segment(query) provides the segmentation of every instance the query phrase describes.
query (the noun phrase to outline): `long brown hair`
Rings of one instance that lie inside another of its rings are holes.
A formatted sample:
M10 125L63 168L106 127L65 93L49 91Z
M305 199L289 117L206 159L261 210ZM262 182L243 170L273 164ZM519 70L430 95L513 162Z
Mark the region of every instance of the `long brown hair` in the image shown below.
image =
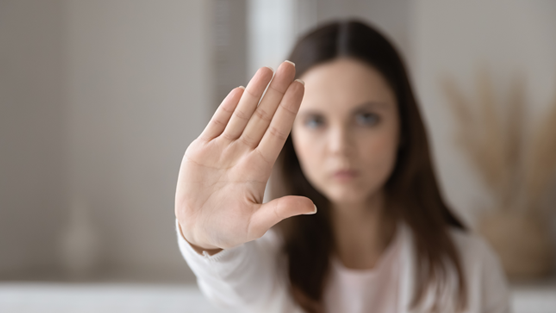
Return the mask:
M372 66L382 74L396 95L401 128L401 145L398 151L395 168L384 186L387 213L395 219L405 221L412 232L417 256L416 291L411 306L415 307L423 300L426 287L436 280L442 283L448 274L446 259L456 268L458 280L458 308L462 310L467 306L466 282L459 254L449 234L448 226L468 230L450 211L441 196L433 169L426 132L402 59L392 44L379 32L365 23L357 20L328 22L299 38L288 59L296 63L296 77L300 76L313 66L341 57L355 58ZM271 183L271 197L277 197L285 194L306 196L313 200L320 211L315 215L301 215L286 219L277 224L277 228L283 235L285 242L283 249L288 257L290 290L295 301L308 312L323 312L323 294L329 269L329 257L335 245L331 225L330 202L309 183L302 171L290 135L276 163Z

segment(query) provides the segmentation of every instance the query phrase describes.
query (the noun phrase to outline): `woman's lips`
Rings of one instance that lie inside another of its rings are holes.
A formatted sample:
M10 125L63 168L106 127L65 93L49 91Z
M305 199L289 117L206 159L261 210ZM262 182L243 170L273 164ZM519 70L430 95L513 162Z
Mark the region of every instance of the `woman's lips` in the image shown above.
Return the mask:
M353 179L358 176L358 172L354 170L339 170L335 172L334 171L333 178L339 181L348 181Z

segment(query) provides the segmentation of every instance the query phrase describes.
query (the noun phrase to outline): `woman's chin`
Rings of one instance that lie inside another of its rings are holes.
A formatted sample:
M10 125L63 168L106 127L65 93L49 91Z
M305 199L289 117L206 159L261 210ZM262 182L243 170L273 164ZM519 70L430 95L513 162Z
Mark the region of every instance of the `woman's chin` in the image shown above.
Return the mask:
M328 198L331 202L339 204L344 204L359 203L363 202L366 198L366 194L362 192L358 192L357 190L349 189L342 189L340 190L335 190L330 192Z

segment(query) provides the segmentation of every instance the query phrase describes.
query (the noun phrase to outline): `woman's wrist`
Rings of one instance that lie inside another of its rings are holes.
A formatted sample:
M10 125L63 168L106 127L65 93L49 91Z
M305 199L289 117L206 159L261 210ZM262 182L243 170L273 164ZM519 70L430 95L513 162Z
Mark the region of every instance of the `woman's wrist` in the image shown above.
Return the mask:
M206 251L209 255L213 255L223 250L223 249L218 248L214 249L206 249L196 245L188 241L183 234L181 227L181 225L178 221L178 226L181 237L195 250L198 254L203 255L203 251Z

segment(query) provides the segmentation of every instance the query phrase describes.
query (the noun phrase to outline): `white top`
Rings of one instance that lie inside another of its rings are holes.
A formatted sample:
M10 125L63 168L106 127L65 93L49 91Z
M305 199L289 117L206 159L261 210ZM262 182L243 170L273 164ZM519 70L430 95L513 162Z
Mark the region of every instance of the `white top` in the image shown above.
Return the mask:
M401 244L401 236L399 228L393 240L379 258L375 266L371 269L365 270L361 270L346 268L341 261L335 254L331 258L331 264L332 268L330 280L325 291L324 299L327 312L343 312L360 313L369 312L369 308L372 307L374 312L378 313L395 312L399 311L398 303L399 299L398 291L399 287L400 257L402 245Z
M270 229L263 237L223 251L211 256L207 253L198 254L180 234L179 225L176 219L176 226L179 248L184 258L196 276L199 287L205 296L218 306L239 312L296 313L304 312L290 297L286 257L279 249L284 242L276 230ZM453 312L456 283L455 269L449 272L449 280L443 294L436 299L433 289L428 291L421 306L415 310L410 310L409 306L414 290L415 253L411 231L407 225L400 223L394 240L381 257L376 267L370 270L354 270L345 268L338 259L332 258L332 274L330 282L326 285L324 300L327 313L355 313L372 310L374 312L427 312L435 302L444 306L441 312ZM468 286L468 309L464 312L511 313L508 286L498 258L482 238L472 232L464 232L455 228L450 228L450 233L462 257L462 263Z

